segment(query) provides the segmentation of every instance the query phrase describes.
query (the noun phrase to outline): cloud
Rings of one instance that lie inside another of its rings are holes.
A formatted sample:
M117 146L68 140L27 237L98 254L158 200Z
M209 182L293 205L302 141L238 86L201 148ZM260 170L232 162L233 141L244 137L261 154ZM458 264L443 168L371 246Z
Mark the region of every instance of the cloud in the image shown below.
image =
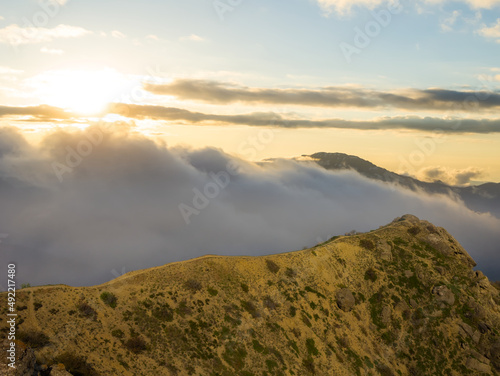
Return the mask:
M185 36L180 38L181 41L189 41L200 42L205 41L205 39L195 34L191 34L190 36Z
M238 115L224 115L200 113L178 108L149 105L119 104L115 103L110 106L108 112L131 118L140 119L149 119L175 121L182 121L188 124L208 125L227 124L263 127L304 128L326 128L372 130L384 130L405 129L419 131L447 133L500 133L500 119L480 119L446 118L407 116L383 117L371 120L357 120L337 119L315 120L288 118L280 114L272 112L256 112Z
M477 31L478 34L486 38L495 39L497 43L500 43L500 17L493 26L489 27L485 25L483 25L483 27Z
M403 130L401 129L426 132L441 133L470 133L487 134L500 132L500 119L484 119L450 118L407 116L381 117L369 120L327 119L317 120L299 119L295 116L289 117L273 112L255 112L244 114L226 115L195 112L180 108L149 105L141 105L118 103L113 103L100 115L113 114L139 120L146 119L170 121L193 125L243 125L257 127L286 128L326 128L368 130ZM31 121L48 122L70 120L78 120L86 121L85 117L80 117L76 114L53 106L41 105L21 107L0 106L0 117L31 117Z
M490 277L498 279L500 260L497 245L500 241L499 220L489 215L472 212L461 203L445 196L428 196L369 180L352 171L335 172L325 170L314 164L285 161L278 161L258 165L233 157L215 149L194 150L181 148L171 148L126 129L108 129L103 132L95 126L82 131L55 130L36 145L27 142L19 132L11 127L0 130L0 233L10 235L2 241L1 262L16 262L19 270L18 283L43 283L94 284L114 278L113 270L133 270L209 254L234 255L259 255L301 249L350 230L367 231L378 227L405 213L412 213L447 228L466 248ZM180 210L180 204L193 205L196 196L199 212L191 216L187 225ZM64 173L62 183L55 175L53 163L71 164L71 171ZM228 165L237 165L237 173L228 176ZM202 199L198 192L211 197Z
M43 53L55 55L60 55L64 54L64 51L60 49L51 49L46 47L42 47L40 51Z
M0 66L0 75L18 75L24 73L24 71L8 67L4 66Z
M463 0L461 1L467 4L472 8L475 9L490 9L494 7L496 7L500 5L500 0ZM443 2L445 1L440 1Z
M390 4L393 5L398 5L400 1L396 0L333 0L316 0L320 7L328 14L334 12L341 15L345 15L351 13L353 8L358 7L373 9L378 6Z
M4 117L21 116L27 116L31 117L35 120L40 121L47 121L69 119L75 116L74 115L62 109L56 107L45 105L40 105L38 106L27 106L23 107L5 106L0 106L0 118Z
M65 25L59 25L52 29L40 27L21 27L15 24L6 27L0 30L0 43L10 44L16 46L26 44L32 44L50 42L56 39L65 38L76 38L91 34L90 31L80 27Z
M441 26L442 31L449 32L453 30L453 27L461 15L461 11L456 10L451 13L451 15L447 18L442 21Z
M417 177L421 180L431 182L437 181L441 181L447 184L457 186L470 184L472 180L480 178L483 176L484 172L483 170L475 167L471 167L463 169L450 169L440 166L434 167L428 167L418 172Z
M405 110L442 110L465 111L494 108L500 107L500 93L489 91L459 91L436 88L423 90L419 89L411 89L395 91L379 91L362 88L339 86L332 86L310 89L302 89L288 88L284 89L264 88L254 88L222 82L205 80L187 79L178 79L166 84L160 84L144 83L144 89L154 94L174 96L181 100L193 100L207 103L222 104L238 103L253 104L310 106L340 108L382 109L395 108Z
M126 35L119 31L115 30L111 32L111 35L113 38L122 39L126 38Z
M380 6L392 6L397 7L401 1L397 0L323 0L315 0L318 4L325 12L327 14L334 12L340 15L346 15L351 13L354 8L364 8L373 9ZM452 1L464 3L473 9L490 9L500 5L500 0L454 0ZM452 0L418 0L416 4L420 12L423 12L424 6L429 6L447 3L451 2Z

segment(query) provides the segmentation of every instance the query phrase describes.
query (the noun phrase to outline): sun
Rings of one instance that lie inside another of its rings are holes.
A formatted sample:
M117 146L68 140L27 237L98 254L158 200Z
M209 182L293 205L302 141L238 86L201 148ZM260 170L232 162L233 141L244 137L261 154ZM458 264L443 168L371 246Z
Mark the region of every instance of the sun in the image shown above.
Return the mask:
M35 84L38 88L40 99L45 103L58 107L72 111L81 115L97 115L101 113L111 101L119 101L124 91L125 81L124 76L112 69L97 70L99 71L74 70L48 71L39 76Z

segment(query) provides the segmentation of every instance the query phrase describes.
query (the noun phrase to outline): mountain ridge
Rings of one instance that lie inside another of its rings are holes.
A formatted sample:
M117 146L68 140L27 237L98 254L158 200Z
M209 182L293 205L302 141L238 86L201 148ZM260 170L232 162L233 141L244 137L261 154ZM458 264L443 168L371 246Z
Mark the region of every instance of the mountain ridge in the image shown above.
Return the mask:
M424 182L410 176L402 175L398 174L376 165L371 162L356 156L342 153L335 153L320 152L309 155L303 155L327 170L353 170L370 179L390 183L396 184L404 188L414 191L420 190L430 194L442 194L456 196L464 202L471 210L483 212L490 212L498 218L500 218L500 183L489 182L473 186L452 186L440 181L432 182Z
M455 375L500 375L500 293L481 272L473 270L474 260L447 231L407 214L372 232L350 236L335 237L310 249L265 256L208 256L128 273L104 284L90 287L46 286L24 289L18 292L19 338L33 348L39 369L45 364L58 372L68 371L74 375L272 375ZM0 294L1 307L6 307L6 294ZM1 320L0 336L5 334L5 320Z

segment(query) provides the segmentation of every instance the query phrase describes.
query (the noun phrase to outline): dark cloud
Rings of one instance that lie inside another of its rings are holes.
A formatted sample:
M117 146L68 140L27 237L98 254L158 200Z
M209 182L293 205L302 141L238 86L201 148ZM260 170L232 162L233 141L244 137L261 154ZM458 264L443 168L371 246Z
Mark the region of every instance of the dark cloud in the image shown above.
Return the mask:
M352 87L323 87L315 89L299 89L291 88L283 89L255 88L214 81L186 79L179 79L167 84L160 84L144 83L145 90L158 95L170 95L182 100L192 100L217 104L244 103L252 104L291 105L329 107L350 107L368 109L379 109L394 108L408 110L439 110L468 111L480 109L492 109L500 107L500 93L483 90L479 91L460 91L441 89L410 89L403 91L386 92Z
M74 114L59 108L51 106L45 105L40 105L38 106L27 106L23 107L5 106L0 106L0 117L15 116L28 116L32 117L36 120L41 121L49 121L57 119L69 119L74 117Z
M441 181L447 184L452 185L465 185L470 184L472 180L480 178L483 176L484 172L483 170L475 167L471 167L463 169L451 169L439 166L434 167L429 167L419 171L418 176L419 179L432 182L437 181Z
M256 112L239 115L222 115L193 112L183 109L150 105L121 104L116 103L109 106L109 112L132 118L141 119L147 118L151 119L173 121L182 121L188 124L210 125L217 124L232 125L230 124L253 126L269 126L289 128L326 128L372 130L387 130L404 129L420 131L440 131L448 133L495 133L500 132L500 119L480 119L446 118L407 116L384 117L372 120L353 120L339 119L311 120L288 118L280 114L272 112Z
M113 103L100 115L117 114L133 119L152 119L200 125L242 125L260 127L305 128L328 128L366 130L410 130L430 132L459 133L500 133L500 119L471 119L458 117L450 118L407 116L382 117L369 120L328 119L318 120L299 119L295 116L288 116L273 112L255 112L244 114L226 115L195 112L180 108L151 105L145 105L118 103ZM22 121L43 122L68 122L85 121L86 117L80 117L75 114L56 107L42 105L30 107L18 107L0 106L0 117L4 116L15 117L23 116Z
M316 165L289 161L278 161L257 165L228 155L217 149L192 150L179 148L173 149L124 129L102 129L91 127L84 131L65 132L60 130L48 135L39 146L30 145L15 129L0 129L0 231L9 237L2 237L0 262L17 262L18 282L37 284L45 283L94 284L114 278L118 271L149 267L208 254L235 255L257 255L296 250L351 230L366 231L376 228L405 213L412 213L446 228L462 243L490 277L500 279L500 254L498 250L500 220L489 215L476 213L449 197L420 194L367 179L351 171L335 172L324 170Z

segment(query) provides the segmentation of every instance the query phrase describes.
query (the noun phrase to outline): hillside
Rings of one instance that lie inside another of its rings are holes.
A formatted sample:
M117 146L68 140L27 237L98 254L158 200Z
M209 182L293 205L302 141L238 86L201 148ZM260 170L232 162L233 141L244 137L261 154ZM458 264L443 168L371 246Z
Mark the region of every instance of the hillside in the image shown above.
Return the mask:
M439 181L433 182L424 182L409 176L400 175L380 167L370 162L356 156L340 153L329 153L321 152L307 156L303 156L311 159L324 168L330 170L353 170L368 178L388 183L392 183L414 191L422 191L431 194L445 194L457 196L472 210L482 212L489 212L500 219L500 183L487 183L475 186L451 186Z
M474 261L448 232L408 214L377 230L361 235L336 237L311 249L263 257L226 257L210 256L129 273L105 284L92 287L46 286L23 289L17 293L18 312L22 322L18 327L19 338L34 349L38 364L55 365L51 375L62 375L65 368L74 375L260 375L500 375L500 293L480 271L473 271ZM6 293L0 295L2 337L6 331Z

